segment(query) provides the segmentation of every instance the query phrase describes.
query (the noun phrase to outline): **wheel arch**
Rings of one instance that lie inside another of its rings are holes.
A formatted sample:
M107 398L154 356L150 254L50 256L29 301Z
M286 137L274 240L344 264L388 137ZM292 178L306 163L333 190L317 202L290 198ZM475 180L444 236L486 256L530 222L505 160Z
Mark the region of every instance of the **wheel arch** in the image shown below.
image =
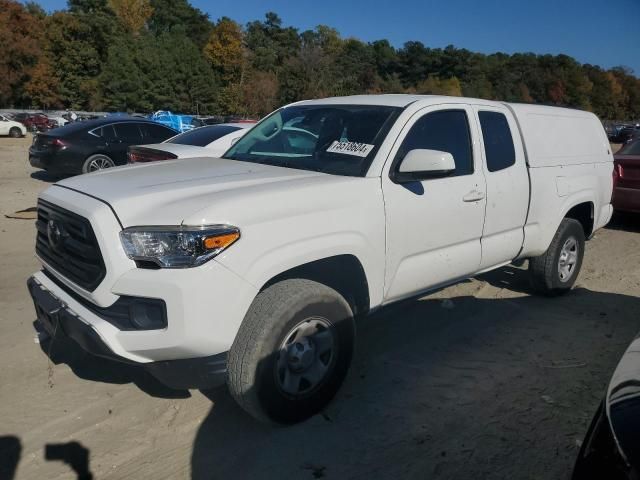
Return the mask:
M584 191L565 199L561 204L556 207L551 202L546 208L558 208L555 214L544 213L542 209L538 211L538 220L524 226L525 237L524 245L519 258L528 258L542 255L548 248L563 219L570 218L579 222L582 226L587 240L593 234L595 226L595 216L597 212L597 203L589 192Z
M367 314L370 307L370 300L369 285L363 265L355 255L349 254L341 254L307 262L288 269L270 278L259 290L262 291L274 284L287 279L300 278L315 281L332 288L342 295L350 305L355 315Z
M594 201L582 201L584 202L578 203L567 210L563 218L568 218L576 220L582 225L586 239L592 235L594 226Z

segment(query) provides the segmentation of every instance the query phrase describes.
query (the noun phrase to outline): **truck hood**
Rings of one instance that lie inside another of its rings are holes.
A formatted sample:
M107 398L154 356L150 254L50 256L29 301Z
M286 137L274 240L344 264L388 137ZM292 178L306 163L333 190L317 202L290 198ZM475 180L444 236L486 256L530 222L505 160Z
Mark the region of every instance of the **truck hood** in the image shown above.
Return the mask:
M363 178L343 177L308 171L216 158L193 158L119 167L66 179L55 184L53 188L68 188L91 196L109 204L117 215L123 227L146 225L162 225L231 223L246 220L247 215L259 220L261 211L281 208L288 203L287 198L300 203L306 192L319 188L330 198L331 184L347 183ZM278 211L273 211L268 216L278 215Z

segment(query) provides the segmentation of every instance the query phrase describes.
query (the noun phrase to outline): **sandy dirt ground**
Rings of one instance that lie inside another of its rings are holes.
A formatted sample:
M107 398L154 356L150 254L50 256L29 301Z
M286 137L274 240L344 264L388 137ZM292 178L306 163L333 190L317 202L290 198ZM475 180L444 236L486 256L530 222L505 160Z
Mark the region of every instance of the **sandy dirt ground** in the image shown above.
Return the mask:
M325 412L300 425L288 428L272 428L256 423L237 408L225 390L180 392L165 389L143 371L90 357L71 344L59 342L47 353L34 340L34 311L25 284L30 273L40 268L33 254L34 220L8 219L5 215L36 205L36 196L53 180L29 167L25 156L31 139L0 138L0 478L12 478L12 463L17 462L15 479L76 479L72 469L86 454L89 468L96 479L134 478L139 479L189 478L366 479L565 479L570 474L580 443L620 355L640 329L640 218L619 218L589 241L583 269L574 292L557 299L531 297L525 270L511 266L420 299L389 308L360 322L356 359L343 389ZM56 460L71 455L74 461Z

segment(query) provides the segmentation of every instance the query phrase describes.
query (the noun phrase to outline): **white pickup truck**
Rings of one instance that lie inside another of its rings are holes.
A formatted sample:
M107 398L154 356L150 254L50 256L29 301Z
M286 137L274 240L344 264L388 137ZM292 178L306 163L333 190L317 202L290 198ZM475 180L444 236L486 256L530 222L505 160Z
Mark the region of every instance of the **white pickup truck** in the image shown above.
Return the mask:
M142 366L164 383L175 388L205 388L225 381L236 401L255 418L278 423L295 423L319 411L333 398L348 370L354 345L355 319L388 304L527 258L535 290L554 296L570 289L580 270L586 239L610 220L613 160L605 131L594 114L568 109L436 96L372 95L305 101L282 107L255 126L221 158L202 158L123 167L64 180L48 188L39 198L36 252L44 267L29 279L28 285L36 307L39 324L50 333L69 336L91 353Z

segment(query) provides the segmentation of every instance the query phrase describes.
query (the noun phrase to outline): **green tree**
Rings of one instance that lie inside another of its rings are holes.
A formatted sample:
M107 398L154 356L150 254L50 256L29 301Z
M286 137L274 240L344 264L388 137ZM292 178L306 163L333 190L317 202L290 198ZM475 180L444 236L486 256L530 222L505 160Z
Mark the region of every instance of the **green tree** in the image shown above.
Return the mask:
M100 73L102 64L102 59L100 54L93 44L93 31L90 25L84 22L76 15L66 12L57 12L47 18L47 52L53 68L55 77L59 79L59 92L65 106L77 109L89 108L98 105L100 101L97 91L93 90L93 81Z
M165 109L182 112L191 112L214 113L217 102L217 84L212 70L198 47L182 32L173 31L159 35L143 34L138 37L126 36L115 42L109 50L108 61L100 77L101 90L105 108L112 110L143 111Z
M250 58L252 66L255 70L268 71L277 71L287 61L296 55L301 45L301 40L299 35L297 29L290 27L283 28L281 20L278 15L272 12L268 12L265 16L265 20L262 22L257 21L251 22L247 25L245 38L248 49L251 53Z
M153 13L149 20L148 24L151 31L157 35L170 32L177 28L181 31L188 37L200 48L204 47L208 40L213 26L209 19L208 15L197 8L193 7L188 0L150 0Z
M441 79L438 77L433 75L417 85L415 93L454 96L462 96L462 90L460 82L456 77L452 77L445 79Z

